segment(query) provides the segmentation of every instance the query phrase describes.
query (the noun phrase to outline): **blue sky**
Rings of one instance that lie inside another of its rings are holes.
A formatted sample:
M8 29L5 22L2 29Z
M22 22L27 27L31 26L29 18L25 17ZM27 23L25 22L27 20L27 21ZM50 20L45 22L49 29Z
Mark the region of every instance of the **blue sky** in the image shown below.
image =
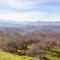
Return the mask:
M0 0L0 21L2 19L3 20L7 20L20 21L60 21L60 0Z

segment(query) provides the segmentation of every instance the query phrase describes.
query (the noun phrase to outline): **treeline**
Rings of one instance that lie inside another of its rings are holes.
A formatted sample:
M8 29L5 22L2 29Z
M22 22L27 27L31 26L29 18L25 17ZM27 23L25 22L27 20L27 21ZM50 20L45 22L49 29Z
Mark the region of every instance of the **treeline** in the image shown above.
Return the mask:
M11 34L13 33L9 34L11 33L5 33L7 32L3 31L1 32L0 33L0 50L1 50L15 54L19 55L23 55L32 56L40 55L41 58L41 55L45 54L45 51L49 51L53 48L56 47L60 47L60 35L58 34L52 34L54 35L48 34L49 35L42 33L38 32L40 33L36 32L35 32L27 34L20 34L20 32L18 33Z

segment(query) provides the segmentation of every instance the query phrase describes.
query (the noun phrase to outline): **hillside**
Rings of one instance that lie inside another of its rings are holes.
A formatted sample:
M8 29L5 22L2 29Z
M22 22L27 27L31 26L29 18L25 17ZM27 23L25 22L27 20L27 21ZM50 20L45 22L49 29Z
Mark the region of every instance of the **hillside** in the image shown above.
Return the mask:
M40 31L38 32L42 31L40 32L47 32L45 31L49 32L53 32L52 31L59 33L60 31L60 22L44 22L40 21L36 22L21 22L11 21L7 21L1 20L0 23L0 31L5 30L5 31L9 31L12 32L10 31L19 32L29 32Z

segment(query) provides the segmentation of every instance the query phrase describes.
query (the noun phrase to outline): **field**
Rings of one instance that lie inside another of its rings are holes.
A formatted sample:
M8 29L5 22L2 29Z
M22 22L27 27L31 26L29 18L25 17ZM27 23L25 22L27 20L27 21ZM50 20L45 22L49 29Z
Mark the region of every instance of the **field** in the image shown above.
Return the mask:
M55 49L57 48L53 49L49 52L46 54L46 57L50 60L60 60L60 49L59 48Z
M18 55L15 55L7 52L0 51L0 60L41 60L38 57L18 56ZM53 53L52 52L46 52L45 56L48 60L60 60L60 49L59 48L51 50L53 51ZM56 53L56 52L59 52L59 53ZM55 51L57 51L55 52Z
M34 58L26 56L20 56L12 54L6 52L0 51L0 60L40 60L38 58Z

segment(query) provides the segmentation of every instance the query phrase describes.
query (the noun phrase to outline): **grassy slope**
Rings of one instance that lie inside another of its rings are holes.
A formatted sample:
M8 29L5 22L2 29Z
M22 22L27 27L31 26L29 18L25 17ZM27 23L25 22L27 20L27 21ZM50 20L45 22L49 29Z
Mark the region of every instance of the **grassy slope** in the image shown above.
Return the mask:
M25 56L20 56L11 54L6 52L0 51L0 60L38 60L40 59L36 58ZM60 57L55 56L55 54L58 54L54 51L56 51L60 52L60 48L53 49L54 52L53 53L51 52L47 52L47 54L45 56L50 60L60 60ZM59 54L60 54L60 53L59 52Z
M6 52L0 51L0 60L39 60L39 59L26 56L20 56L11 54Z
M59 55L60 55L60 49L60 48L56 48L51 50L54 52L48 52L46 55L46 57L50 60L60 60L60 57L56 56ZM57 53L58 51L59 53Z

